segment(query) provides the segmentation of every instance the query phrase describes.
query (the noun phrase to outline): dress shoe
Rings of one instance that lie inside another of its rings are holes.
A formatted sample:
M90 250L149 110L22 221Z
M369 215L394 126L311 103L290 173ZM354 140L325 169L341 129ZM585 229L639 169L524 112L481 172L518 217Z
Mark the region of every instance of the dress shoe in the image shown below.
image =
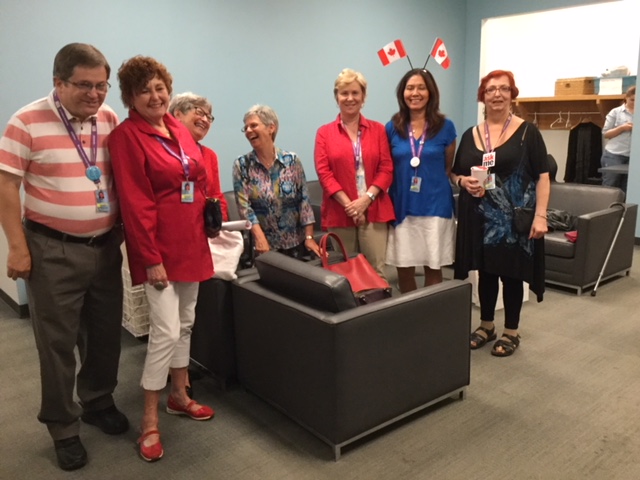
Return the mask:
M148 437L155 434L160 435L159 431L155 429L148 431L140 436L137 442L139 446L139 451L140 455L145 461L149 462L153 462L157 461L161 459L164 453L163 447L158 437L158 442L149 446L145 446L143 442Z
M202 405L197 408L192 408L198 403L194 400L192 400L185 406L181 406L174 400L172 396L168 396L167 409L166 409L168 413L176 415L185 415L195 420L210 420L215 414L214 410L209 407Z
M82 421L88 424L96 426L101 429L105 434L114 435L125 433L129 428L129 423L127 417L116 408L115 404L102 410L83 413L81 417Z
M80 440L79 436L75 436L60 440L55 440L54 443L58 464L61 469L68 471L79 469L86 465L87 461L87 453Z

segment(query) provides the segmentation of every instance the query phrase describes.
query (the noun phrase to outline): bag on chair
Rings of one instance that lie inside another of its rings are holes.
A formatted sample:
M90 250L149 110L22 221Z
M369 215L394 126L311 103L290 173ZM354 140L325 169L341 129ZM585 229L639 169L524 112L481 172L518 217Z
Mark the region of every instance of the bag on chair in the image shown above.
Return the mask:
M323 268L337 273L346 277L350 284L355 298L360 305L368 304L382 299L391 297L391 288L387 282L382 278L379 275L363 255L359 254L353 258L348 258L343 242L337 234L331 232L324 235L321 240L319 245L322 252L327 252L329 238L334 238L341 250L344 260L339 263L329 264L328 259L326 255L321 255Z

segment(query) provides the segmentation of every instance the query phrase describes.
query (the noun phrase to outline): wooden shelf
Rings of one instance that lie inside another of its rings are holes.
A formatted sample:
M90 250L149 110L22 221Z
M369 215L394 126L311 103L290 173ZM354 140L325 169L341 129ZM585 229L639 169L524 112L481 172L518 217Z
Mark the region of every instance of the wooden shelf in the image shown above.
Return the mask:
M541 130L556 129L567 130L581 122L591 121L602 128L606 116L610 110L618 106L623 102L625 94L618 95L569 95L546 97L517 98L514 102L514 113L528 121L536 123ZM557 121L561 117L564 121Z

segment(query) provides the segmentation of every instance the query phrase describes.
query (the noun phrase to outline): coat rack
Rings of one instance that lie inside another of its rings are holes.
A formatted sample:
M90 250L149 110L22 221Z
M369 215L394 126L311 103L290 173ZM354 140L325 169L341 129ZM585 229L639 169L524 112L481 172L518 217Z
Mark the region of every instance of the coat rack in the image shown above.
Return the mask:
M624 99L624 95L609 95L605 96L593 95L561 95L563 96L545 97L517 98L514 102L514 113L524 119L536 124L540 130L568 130L581 122L592 122L602 128L606 116L610 110L620 105Z

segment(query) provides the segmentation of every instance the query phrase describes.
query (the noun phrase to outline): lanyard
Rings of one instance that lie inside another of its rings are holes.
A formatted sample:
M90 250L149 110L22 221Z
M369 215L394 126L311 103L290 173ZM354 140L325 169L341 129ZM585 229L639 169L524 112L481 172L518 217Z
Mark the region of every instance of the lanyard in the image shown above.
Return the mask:
M80 157L88 170L95 167L96 163L98 138L96 116L91 118L91 158L88 157L64 110L56 92L54 92L53 97L55 105L66 129L78 152ZM99 175L97 179L91 178L97 186L100 182Z
M485 136L486 152L492 152L493 150L490 141L490 137L488 125L485 120L484 128L485 132ZM506 131L510 123L512 118L512 114L509 115L503 126L502 130L498 139L498 143Z
M189 180L190 169L189 162L189 158L184 152L180 144L178 142L178 146L180 151L180 155L178 155L170 149L164 140L160 137L156 136L157 139L168 153L175 158L180 162L183 168L184 174L187 181Z
M362 131L358 130L357 138L357 142L353 142L353 149L355 161L356 171L360 166L362 152L361 141L361 132Z
M416 153L415 140L410 124L408 127L408 133L412 154L412 158L410 162L410 165L415 168L417 173L417 168L420 163L420 157L422 153L424 146L426 136L427 132L427 125L425 122L425 126L422 134L418 141L419 145L418 151Z

